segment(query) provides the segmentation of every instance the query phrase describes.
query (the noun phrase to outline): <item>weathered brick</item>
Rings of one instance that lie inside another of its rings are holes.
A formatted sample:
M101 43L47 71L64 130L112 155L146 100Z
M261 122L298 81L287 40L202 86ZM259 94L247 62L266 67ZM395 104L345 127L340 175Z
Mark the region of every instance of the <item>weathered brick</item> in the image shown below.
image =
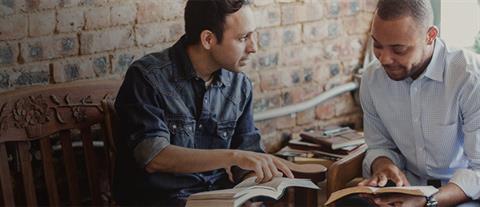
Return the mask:
M328 26L328 33L327 37L333 39L338 38L344 35L344 30L343 26L342 21L335 20L331 20L327 22Z
M282 6L282 24L290 24L303 22L308 21L318 20L323 18L323 5L322 1L310 1L312 2L302 3L297 3L287 4Z
M170 20L178 18L183 17L184 7L184 1L174 0L164 0L160 1L156 0L144 0L140 1L137 1L138 12L137 13L137 23L145 23L152 22L160 20Z
M296 124L299 125L304 125L309 124L313 122L314 122L315 118L315 111L314 109L311 109L297 113L296 118Z
M74 1L79 1L79 5L84 6L103 6L107 4L108 2L108 0L76 0Z
M254 101L253 106L254 112L258 112L263 111L281 106L283 103L282 97L280 91L270 91L267 93L265 93L254 95Z
M29 39L21 43L22 55L23 59L27 62L50 59L69 56L76 55L78 54L79 45L77 37L74 33L73 35L61 35L42 37L37 38Z
M65 9L61 9L57 11L57 27L56 27L58 32L77 32L82 30L85 24L84 12L83 9L75 8L69 8Z
M327 16L330 17L336 17L341 16L341 0L327 0L326 2Z
M316 65L315 68L313 76L313 80L318 83L321 84L325 84L330 77L330 73L329 69L328 64L324 63L322 64Z
M344 4L346 8L345 11L346 15L354 15L358 14L361 10L363 5L362 4L364 0L344 0L345 2Z
M81 54L88 54L100 52L117 49L126 48L133 46L134 44L133 32L131 27L117 27L98 31L84 32L82 33L80 38L81 46Z
M363 0L361 1L362 3L362 10L368 12L372 13L376 10L376 6L378 2L378 0Z
M362 14L364 13L351 17L348 17L343 20L344 24L346 30L349 35L358 34L365 34L369 32L371 24L371 19L372 21L373 15L371 14Z
M303 24L303 41L306 42L318 41L322 40L328 36L328 22L325 20L320 20L322 21L318 21L306 23Z
M128 24L134 23L137 13L136 5L134 4L125 4L121 5L115 5L111 7L111 13L110 11L111 17L111 24L115 26L117 25Z
M260 86L263 92L264 91L269 91L277 89L280 89L284 87L292 85L292 80L289 72L282 70L275 69L271 70L267 70L259 72L261 80Z
M247 70L249 71L244 71L248 78L251 80L253 88L253 92L254 96L261 93L261 89L260 85L261 81L260 76L258 72L254 70Z
M274 0L254 0L253 3L253 5L258 6L265 6L270 5L274 3Z
M353 101L353 97L350 93L346 93L336 98L335 111L335 115L337 116L341 116L355 112L360 110L358 106L356 106L354 100Z
M332 118L335 117L335 100L327 100L327 101L319 105L315 108L315 114L317 119L323 120L327 120Z
M21 14L16 14L18 15L13 15L0 18L0 41L5 40L21 39L25 37L27 33L27 18L25 15Z
M291 87L286 90L282 93L283 103L286 105L290 105L294 104L299 103L305 100L304 94L305 96L305 91L303 87L298 86L296 87Z
M13 14L16 12L17 12L25 7L25 1L21 0L22 1L14 0L4 0L0 1L0 16L5 16Z
M262 139L264 134L268 134L276 132L276 127L274 122L270 120L265 120L261 121L255 122L256 127L257 127L262 135Z
M110 24L110 8L108 7L93 7L95 8L90 8L85 11L85 28L88 30L104 28L109 26Z
M283 47L280 54L280 65L283 66L295 66L302 65L304 60L305 54L305 49L303 45L295 45L293 46Z
M278 129L286 129L295 127L296 123L296 121L295 114L291 114L293 115L288 115L273 119L275 120L272 121L274 121L277 128Z
M255 54L254 59L252 64L252 68L259 69L264 69L273 68L277 66L279 62L279 52L276 50L268 50L266 51L260 51Z
M254 12L255 21L256 25L258 28L275 26L280 25L281 21L280 10L279 6L275 5L271 5L273 6L269 6L254 8L253 12Z
M6 66L11 65L16 63L17 58L19 54L19 50L18 43L14 42L2 42L4 41L0 42L0 66Z
M29 18L29 35L33 37L36 36L49 35L53 34L54 30L55 30L56 20L55 11L53 10L49 10L49 11L30 13Z
M151 23L139 25L135 26L137 44L145 46L151 45L154 43L168 42L170 41L177 40L184 32L183 24L177 20L172 22Z
M103 77L110 72L110 64L108 55L97 55L95 56L86 57L78 58L72 58L54 62L53 65L53 78L56 83L73 81L80 79L87 79L97 77Z
M130 64L136 59L140 58L144 55L139 51L135 51L127 50L129 51L124 51L115 53L112 58L112 62L113 66L112 72L115 74L125 74Z
M288 26L282 27L270 28L258 29L258 46L262 48L277 47L281 47L279 46L286 45L297 44L301 42L301 27L302 26L299 24Z
M49 83L49 67L48 63L37 63L33 64L29 64L7 69L8 70L0 70L0 91L3 91L13 89L16 87L35 85L44 85Z
M58 0L24 0L25 2L25 10L28 11L36 10L51 9L55 7L58 3Z
M141 49L143 52L143 54L146 54L159 52L164 50L172 46L175 42L167 42L165 43L161 43L153 44L151 47L150 45L147 47L142 47ZM139 54L141 53L136 53Z

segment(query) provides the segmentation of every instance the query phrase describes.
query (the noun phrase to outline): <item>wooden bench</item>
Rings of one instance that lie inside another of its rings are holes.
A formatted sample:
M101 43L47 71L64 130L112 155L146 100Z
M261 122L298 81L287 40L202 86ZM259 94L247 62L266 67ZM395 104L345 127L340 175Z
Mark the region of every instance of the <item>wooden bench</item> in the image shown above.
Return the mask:
M0 205L6 206L25 205L29 206L46 205L50 206L69 205L108 205L110 201L110 167L112 163L109 148L112 143L104 139L103 130L104 111L101 106L100 101L114 98L121 82L112 80L96 80L43 86L34 86L0 94Z

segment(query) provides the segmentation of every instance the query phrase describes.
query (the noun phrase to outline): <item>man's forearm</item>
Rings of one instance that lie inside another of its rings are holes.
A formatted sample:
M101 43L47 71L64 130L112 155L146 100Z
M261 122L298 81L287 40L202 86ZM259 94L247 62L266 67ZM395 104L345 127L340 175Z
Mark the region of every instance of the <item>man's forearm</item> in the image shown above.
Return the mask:
M146 165L145 170L150 173L157 172L187 173L203 172L232 166L235 154L235 150L220 149L212 150L193 149L169 145L160 152Z
M469 200L469 198L468 198L460 187L453 183L448 183L448 184L440 188L438 193L434 196L438 202L440 207L447 206L454 206L465 202Z

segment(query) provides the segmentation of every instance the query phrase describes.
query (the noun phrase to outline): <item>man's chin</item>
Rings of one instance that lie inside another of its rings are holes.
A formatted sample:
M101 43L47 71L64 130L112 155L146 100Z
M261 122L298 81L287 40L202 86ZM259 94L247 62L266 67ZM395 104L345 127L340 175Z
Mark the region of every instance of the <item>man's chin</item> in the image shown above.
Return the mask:
M407 78L403 76L401 76L395 75L387 74L390 79L396 81L401 81L405 79Z

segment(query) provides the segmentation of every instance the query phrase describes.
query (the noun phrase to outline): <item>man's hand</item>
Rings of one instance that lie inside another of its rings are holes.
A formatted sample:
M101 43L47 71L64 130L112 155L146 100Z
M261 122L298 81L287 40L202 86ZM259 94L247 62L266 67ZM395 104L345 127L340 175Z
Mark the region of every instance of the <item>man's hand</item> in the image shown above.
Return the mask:
M290 178L293 178L293 175L289 168L275 156L263 153L258 153L249 151L235 150L233 154L232 162L233 160L232 166L237 166L243 169L248 170L252 170L257 177L256 182L259 183L266 182L270 181L273 177L285 175ZM231 172L227 168L227 172L231 177Z
M373 174L371 178L362 181L358 185L362 186L366 186L383 187L387 184L388 180L392 180L397 186L408 186L410 185L404 173L389 159L385 157L379 157L373 162L372 166L372 170Z
M425 206L426 202L426 198L422 196L414 196L402 194L389 194L385 195L377 196L374 200L377 205L382 207L386 206L405 207L421 207Z

